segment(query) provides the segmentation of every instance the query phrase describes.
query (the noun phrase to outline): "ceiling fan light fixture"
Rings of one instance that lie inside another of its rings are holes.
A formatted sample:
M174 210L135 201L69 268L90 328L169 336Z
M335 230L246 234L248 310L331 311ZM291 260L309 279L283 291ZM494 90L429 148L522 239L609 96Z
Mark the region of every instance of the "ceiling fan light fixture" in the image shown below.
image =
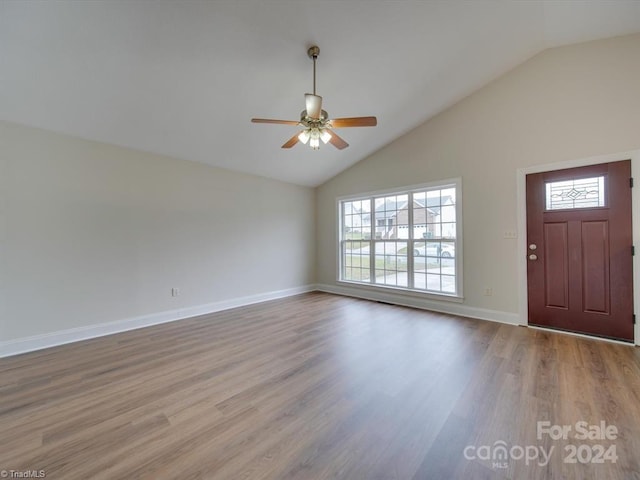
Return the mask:
M309 141L310 135L308 131L309 130L303 130L298 136L299 141L304 144L305 144Z
M310 141L309 139L309 146L314 150L318 150L320 146L320 144L321 134L319 129L315 127L314 127L309 130Z
M323 142L324 144L328 143L332 136L331 137L331 133L324 129L323 129L320 134L320 138Z

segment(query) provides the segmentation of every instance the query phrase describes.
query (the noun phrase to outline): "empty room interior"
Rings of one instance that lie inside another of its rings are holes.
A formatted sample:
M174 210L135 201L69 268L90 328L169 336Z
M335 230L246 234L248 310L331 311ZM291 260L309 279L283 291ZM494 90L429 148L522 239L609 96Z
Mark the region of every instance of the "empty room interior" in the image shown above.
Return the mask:
M632 181L640 166L640 2L634 0L532 1L287 0L145 1L0 0L0 477L6 478L91 479L379 479L640 479L640 329L635 321L640 289L635 248L640 238L640 200Z

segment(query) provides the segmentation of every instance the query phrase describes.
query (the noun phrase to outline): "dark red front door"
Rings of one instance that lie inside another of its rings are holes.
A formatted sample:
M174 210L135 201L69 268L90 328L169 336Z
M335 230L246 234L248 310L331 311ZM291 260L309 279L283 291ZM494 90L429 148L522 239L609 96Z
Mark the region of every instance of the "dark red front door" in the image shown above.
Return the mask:
M634 341L633 308L631 190L631 161L621 161L612 163L526 175L527 215L528 309L529 324L630 341Z

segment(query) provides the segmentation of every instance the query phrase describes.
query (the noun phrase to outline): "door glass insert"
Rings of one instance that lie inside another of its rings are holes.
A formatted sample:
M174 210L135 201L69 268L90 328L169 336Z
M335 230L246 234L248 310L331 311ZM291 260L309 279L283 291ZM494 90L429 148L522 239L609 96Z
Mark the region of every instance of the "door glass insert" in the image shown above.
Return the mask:
M597 177L574 179L546 183L546 210L572 209L601 207L605 207L605 197L604 176Z

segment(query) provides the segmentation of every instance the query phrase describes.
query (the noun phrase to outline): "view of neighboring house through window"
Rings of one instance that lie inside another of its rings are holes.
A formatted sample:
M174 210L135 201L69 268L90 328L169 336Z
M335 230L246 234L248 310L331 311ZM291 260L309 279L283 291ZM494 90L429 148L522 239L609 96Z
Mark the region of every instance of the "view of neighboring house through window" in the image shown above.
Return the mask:
M339 204L340 228L340 267L339 280L427 292L451 296L461 296L461 259L459 243L461 233L459 196L460 180L453 180L442 184L413 187L393 193L375 194L341 200Z

